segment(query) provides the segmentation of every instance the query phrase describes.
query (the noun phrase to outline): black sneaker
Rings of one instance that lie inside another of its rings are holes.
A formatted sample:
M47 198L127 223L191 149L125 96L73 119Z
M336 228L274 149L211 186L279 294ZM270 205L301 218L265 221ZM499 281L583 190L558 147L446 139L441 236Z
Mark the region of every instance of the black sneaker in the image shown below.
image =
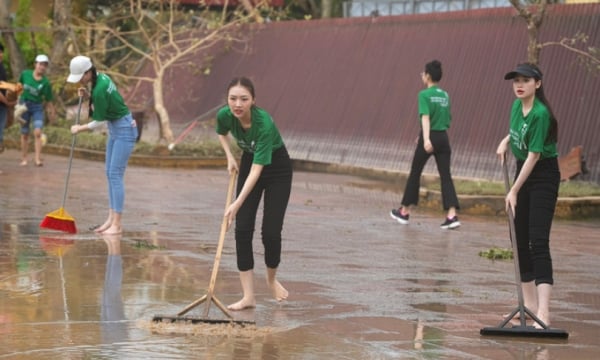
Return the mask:
M392 209L390 213L391 218L395 219L396 220L401 224L403 224L405 225L409 223L409 214L403 215L401 213L399 209Z
M452 218L446 218L445 222L440 225L441 228L444 229L454 229L460 226L461 225L456 215Z

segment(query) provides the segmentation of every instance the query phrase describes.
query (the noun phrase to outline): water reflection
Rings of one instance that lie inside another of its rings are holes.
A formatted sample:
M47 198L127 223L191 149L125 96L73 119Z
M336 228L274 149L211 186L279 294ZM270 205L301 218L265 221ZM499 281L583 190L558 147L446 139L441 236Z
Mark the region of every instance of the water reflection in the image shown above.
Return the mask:
M106 264L104 284L102 295L100 321L101 319L102 337L103 343L108 344L125 341L128 335L126 323L122 320L126 320L121 292L123 273L123 263L121 253L121 235L103 235L103 239L107 246L108 251Z
M40 241L42 249L49 255L56 256L59 260L59 272L61 283L61 287L63 307L64 319L65 321L69 321L69 312L66 291L66 283L63 259L64 255L71 249L75 242L71 239L49 237L45 236L40 236Z
M269 336L267 336L259 341L248 339L236 339L233 343L233 349L232 358L241 360L246 359L255 359L259 358L263 360L275 360L280 359L280 344ZM282 346L286 347L283 343Z

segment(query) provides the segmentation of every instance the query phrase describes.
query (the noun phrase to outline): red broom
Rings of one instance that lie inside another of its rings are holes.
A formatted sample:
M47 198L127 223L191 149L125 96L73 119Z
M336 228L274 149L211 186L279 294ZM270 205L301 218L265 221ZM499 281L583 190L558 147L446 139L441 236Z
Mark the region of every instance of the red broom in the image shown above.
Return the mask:
M62 205L59 209L49 213L46 215L40 224L40 227L70 233L76 233L77 231L75 223L75 220L64 208L66 200L68 186L72 163L76 136L73 135L70 151L68 167L63 196ZM79 97L78 109L76 119L76 125L78 125L80 120L80 115L82 104L82 97Z

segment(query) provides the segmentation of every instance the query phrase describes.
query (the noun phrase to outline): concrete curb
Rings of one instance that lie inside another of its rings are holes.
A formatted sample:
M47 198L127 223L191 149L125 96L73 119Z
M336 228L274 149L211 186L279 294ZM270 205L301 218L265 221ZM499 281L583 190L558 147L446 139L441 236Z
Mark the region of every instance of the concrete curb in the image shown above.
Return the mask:
M375 169L346 165L323 163L305 160L294 160L294 168L300 170L307 171L353 175L371 179L385 181L391 184L396 184L404 183L408 175L404 172L381 169ZM600 197L584 197L580 198L558 198L554 217L564 219L585 219L600 218ZM477 215L506 216L505 210L504 196L483 195L459 195L461 208L459 213ZM419 207L438 211L442 209L441 192L427 189L427 184L439 181L438 175L424 174L422 178L422 186L420 194Z
M304 171L350 175L397 184L404 182L408 174L398 171L392 171L381 169L374 169L354 166L293 159L294 169ZM225 158L199 158L163 155L141 155L133 154L128 162L132 165L159 168L173 168L194 169L227 167L227 162ZM568 219L585 219L600 218L600 197L586 197L582 198L558 198L555 214L555 218ZM504 196L484 196L462 195L458 194L461 206L460 213L474 215L504 216ZM441 211L441 192L427 189L427 184L439 181L437 175L424 174L422 180L423 187L420 196L419 207L431 210ZM74 157L89 160L104 161L104 152L80 149L74 149ZM47 145L43 148L45 153L56 155L69 156L70 147ZM403 191L399 187L398 191Z

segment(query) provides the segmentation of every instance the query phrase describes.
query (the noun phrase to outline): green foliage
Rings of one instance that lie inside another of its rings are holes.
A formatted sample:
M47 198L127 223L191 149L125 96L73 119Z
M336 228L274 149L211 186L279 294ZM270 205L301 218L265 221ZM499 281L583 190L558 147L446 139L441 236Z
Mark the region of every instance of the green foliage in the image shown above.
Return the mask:
M479 252L479 256L493 260L512 260L513 258L513 253L511 249L500 248L496 247L493 247L488 250L482 251Z
M48 19L45 23L39 24L32 24L30 16L31 10L31 0L19 0L14 23L15 28L21 28L40 27L48 31L41 31L37 28L36 31L26 32L17 32L15 35L16 40L26 62L27 66L31 67L37 54L49 54L51 47L52 49L51 19ZM17 78L18 74L12 74Z

